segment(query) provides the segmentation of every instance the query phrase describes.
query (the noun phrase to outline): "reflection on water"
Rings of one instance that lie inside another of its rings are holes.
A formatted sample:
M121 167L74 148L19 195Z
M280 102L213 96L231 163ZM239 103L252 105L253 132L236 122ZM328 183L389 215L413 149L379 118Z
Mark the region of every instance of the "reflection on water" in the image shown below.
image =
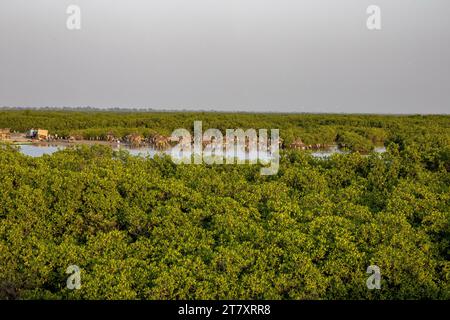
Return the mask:
M374 152L378 153L382 153L386 152L386 147L382 146L378 146L380 147L375 147L374 150Z
M131 148L124 146L119 147L113 148L114 151L124 150L128 151L130 155L137 156L146 157L148 156L153 157L156 155L160 155L165 154L170 155L170 152L168 151L157 150L157 149L142 147L144 148Z
M57 151L65 149L67 146L63 145L41 144L31 145L19 145L20 152L31 157L39 157L48 154L52 154ZM124 150L128 151L131 155L136 156L146 157L148 156L153 157L156 155L163 155L161 154L171 155L171 151L169 150L162 151L148 147L138 148L132 148L125 146L121 146L119 147L113 147L114 151ZM348 151L342 151L336 145L324 150L315 151L311 153L312 156L318 158L326 158L336 153L341 154L348 153ZM237 158L242 160L257 159L258 157L258 152L237 152ZM259 154L259 158L263 160L268 160L273 157L270 152L263 152ZM376 147L373 152L382 153L386 151L386 147ZM233 158L233 152L225 153L225 158ZM184 153L182 157L188 157L191 155Z
M26 155L33 157L38 157L42 156L46 154L52 154L57 151L66 148L62 146L41 145L20 145L19 147L21 152Z
M337 145L333 145L327 149L316 151L315 151L310 154L314 157L319 158L326 158L332 155L337 153L339 154L350 153L347 151L343 151L339 149Z

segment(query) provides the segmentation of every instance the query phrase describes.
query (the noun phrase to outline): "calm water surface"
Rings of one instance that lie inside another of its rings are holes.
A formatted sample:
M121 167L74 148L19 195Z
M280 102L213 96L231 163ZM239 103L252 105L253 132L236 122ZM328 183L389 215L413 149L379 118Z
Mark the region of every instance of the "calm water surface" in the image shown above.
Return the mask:
M20 152L26 155L33 157L40 157L46 154L52 154L57 151L65 149L67 146L62 145L42 144L31 145L19 145ZM157 155L165 154L170 155L172 151L168 150L162 151L148 147L136 148L132 148L125 146L113 147L114 151L123 150L128 151L131 155L136 156L148 157L147 156L153 157ZM333 146L326 150L315 151L311 153L313 157L321 158L325 158L330 156L336 153L343 154L348 152L340 150L337 146ZM240 159L255 159L258 155L255 153L238 153L237 156ZM373 152L382 153L386 151L386 147L376 147ZM270 153L264 153L262 158L270 158Z

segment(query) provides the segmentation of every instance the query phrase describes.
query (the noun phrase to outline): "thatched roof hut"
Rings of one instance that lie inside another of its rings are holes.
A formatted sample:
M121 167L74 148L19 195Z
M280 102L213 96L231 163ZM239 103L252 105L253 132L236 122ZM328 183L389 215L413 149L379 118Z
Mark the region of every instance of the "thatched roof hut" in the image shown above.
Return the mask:
M297 138L296 140L289 145L291 149L304 150L306 149L306 146L300 138Z

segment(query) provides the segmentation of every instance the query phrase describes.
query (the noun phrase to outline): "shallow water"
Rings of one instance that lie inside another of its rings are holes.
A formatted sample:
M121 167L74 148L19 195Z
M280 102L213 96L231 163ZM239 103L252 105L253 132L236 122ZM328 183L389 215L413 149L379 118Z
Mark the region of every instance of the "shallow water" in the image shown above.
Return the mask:
M315 151L311 153L312 156L318 158L325 158L329 157L334 154L341 154L350 153L347 151L343 151L338 148L338 146L334 145L327 149Z
M46 154L52 154L57 151L66 148L63 146L59 146L43 145L45 146L37 145L19 145L20 151L22 153L29 156L34 157L40 157Z
M40 157L46 154L52 154L57 151L65 149L67 146L63 145L41 144L34 144L30 145L19 145L20 152L31 157ZM166 150L162 151L150 147L132 148L125 146L118 147L113 147L114 151L124 150L128 151L131 155L136 156L146 157L148 156L153 157L156 155L160 155L164 154L171 155L171 150ZM328 149L311 152L311 156L318 158L326 158L336 153L343 154L349 152L340 150L337 146L333 146ZM237 159L257 159L258 155L256 152L248 153L250 152L237 152ZM263 159L270 159L272 155L268 152L263 152L259 157ZM376 147L373 152L382 153L386 151L386 147ZM224 155L227 157L233 157L233 153L229 153ZM189 156L189 154L184 154L184 156Z

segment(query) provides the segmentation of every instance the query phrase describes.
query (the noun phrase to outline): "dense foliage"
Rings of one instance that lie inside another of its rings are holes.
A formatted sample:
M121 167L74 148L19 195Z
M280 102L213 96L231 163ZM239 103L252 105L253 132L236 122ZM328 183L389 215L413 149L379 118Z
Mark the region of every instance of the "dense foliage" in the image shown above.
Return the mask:
M346 127L370 140L384 133L388 151L383 154L337 154L328 159L317 159L302 151L283 151L279 174L272 176L260 176L258 165L175 165L167 158L145 159L99 146L68 149L38 158L27 157L8 144L0 147L0 298L89 299L403 299L419 298L450 299L450 147L448 117L398 117L328 116L280 116L267 119L267 128L283 124L283 117L310 130L319 121L324 128ZM66 289L66 268L73 263L81 268L81 290ZM381 290L368 290L366 269L371 264L381 268ZM52 118L37 125L56 130L58 126L70 128L70 122L62 124ZM265 121L262 115L254 118L235 117L234 128L246 121ZM23 123L16 119L17 128L34 126L25 119ZM8 119L0 118L0 126L11 126L11 114ZM86 121L101 122L101 117L86 117ZM179 123L192 121L188 114L186 120L180 116ZM351 133L340 137L348 143ZM230 118L223 121L227 127L234 119ZM204 115L214 121L215 115Z

